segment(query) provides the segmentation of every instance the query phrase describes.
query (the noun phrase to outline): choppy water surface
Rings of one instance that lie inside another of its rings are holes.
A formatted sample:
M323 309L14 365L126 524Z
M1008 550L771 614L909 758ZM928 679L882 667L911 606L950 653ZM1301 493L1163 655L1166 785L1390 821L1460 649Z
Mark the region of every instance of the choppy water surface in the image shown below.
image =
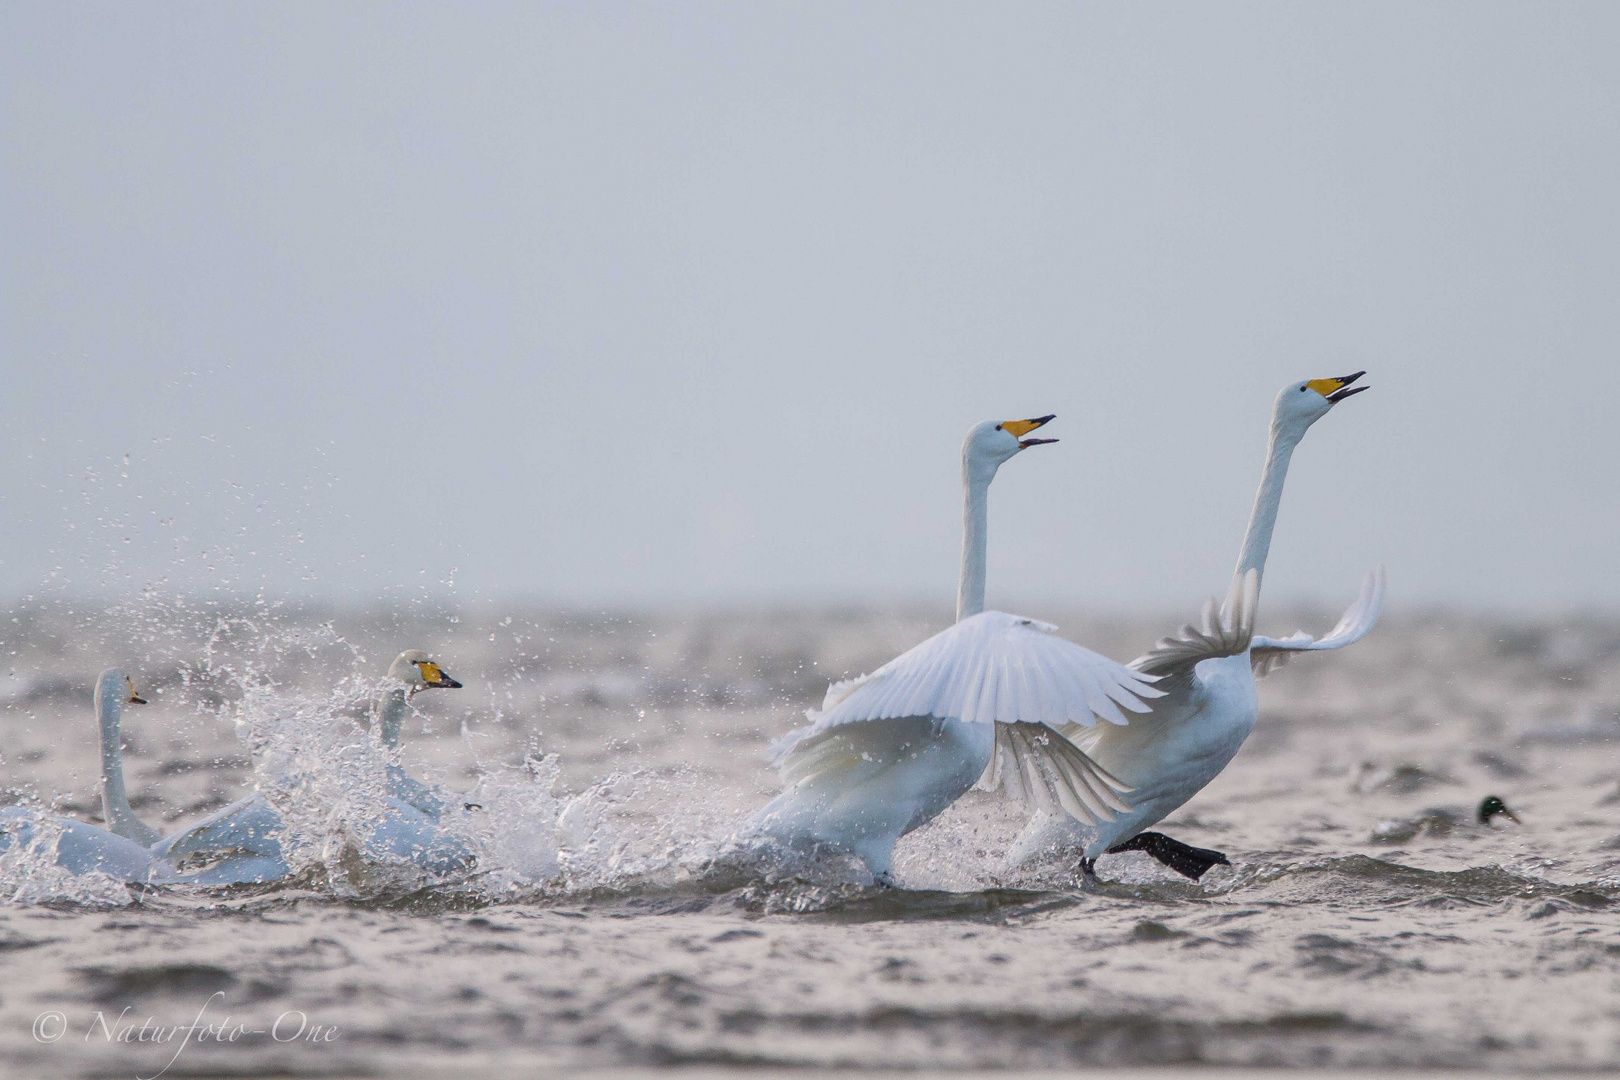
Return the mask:
M834 678L870 669L944 624L947 612L786 611L637 615L500 609L333 612L150 599L111 611L18 603L0 620L0 779L9 800L98 821L92 681L101 667L122 663L154 704L126 713L126 762L136 810L167 832L260 785L295 809L287 841L301 872L293 884L218 892L139 888L65 874L25 849L0 855L0 1055L39 1075L176 1073L431 1068L468 1059L554 1064L716 1063L1018 1067L1132 1062L1613 1068L1620 1060L1620 623L1583 619L1509 628L1485 619L1394 618L1345 653L1303 658L1262 684L1262 721L1233 767L1161 828L1233 858L1194 885L1137 853L1100 860L1100 881L1082 884L1065 862L1013 869L1001 857L1023 825L1022 812L976 792L900 845L896 868L906 890L873 890L850 868L715 860L731 828L775 791L762 752ZM468 688L417 696L403 763L478 804L450 824L479 854L478 872L449 880L354 858L344 843L385 760L364 729L375 679L405 646L429 648ZM1121 660L1143 650L1171 619L1095 620L1034 611ZM1470 808L1499 793L1526 824L1452 828L1430 808ZM206 1006L205 1022L244 1028L234 1041L140 1039L135 1024L186 1025ZM1324 628L1332 619L1272 616L1264 629Z

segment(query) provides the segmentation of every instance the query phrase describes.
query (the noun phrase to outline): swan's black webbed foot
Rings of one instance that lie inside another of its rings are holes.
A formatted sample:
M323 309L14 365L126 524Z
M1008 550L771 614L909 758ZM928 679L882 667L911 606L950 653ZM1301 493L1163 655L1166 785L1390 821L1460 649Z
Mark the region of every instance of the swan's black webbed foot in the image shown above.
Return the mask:
M1080 869L1085 877L1090 878L1095 878L1095 859L1082 857L1079 862Z
M891 889L899 887L891 872L885 871L881 873L874 875L874 880L876 885L882 888Z
M1193 847L1156 832L1143 832L1123 843L1108 849L1108 853L1119 853L1135 850L1143 851L1176 872L1196 881L1214 865L1230 865L1228 858L1218 851Z

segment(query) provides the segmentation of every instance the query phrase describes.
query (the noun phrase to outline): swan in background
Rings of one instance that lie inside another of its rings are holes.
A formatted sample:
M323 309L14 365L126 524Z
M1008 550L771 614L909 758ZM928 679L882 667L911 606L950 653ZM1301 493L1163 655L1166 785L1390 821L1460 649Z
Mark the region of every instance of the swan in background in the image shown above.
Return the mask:
M1015 864L1080 847L1082 871L1090 875L1099 855L1140 849L1182 875L1197 880L1213 865L1229 863L1224 853L1190 846L1146 829L1183 805L1225 768L1251 732L1259 716L1255 678L1268 672L1293 652L1342 648L1360 639L1374 626L1382 607L1386 584L1382 567L1368 574L1359 597L1332 632L1318 640L1302 633L1281 640L1254 636L1253 629L1261 581L1292 453L1311 426L1340 402L1368 387L1351 387L1364 371L1348 376L1291 383L1280 391L1274 406L1267 459L1227 601L1219 612L1212 601L1205 607L1201 626L1187 626L1129 665L1138 673L1159 677L1155 686L1167 696L1155 703L1151 714L1126 726L1086 730L1071 725L1064 730L1099 766L1132 787L1131 810L1089 828L1049 814L1035 819L1015 846L1010 860Z
M154 845L153 854L169 871L169 880L208 885L267 882L290 873L279 839L283 819L261 792L254 792ZM382 818L365 840L368 853L382 853L409 860L440 874L464 868L472 856L462 843L437 828L444 804L432 789L408 776L395 761L389 760ZM462 687L421 649L402 651L387 672L395 684L384 690L377 716L378 736L393 758L401 748L400 732L410 697L425 689L453 689Z
M831 685L820 710L807 711L810 724L785 736L771 751L786 789L753 818L743 835L768 837L791 846L824 846L859 856L879 884L890 885L892 851L899 838L937 816L987 773L1026 800L1094 824L1130 808L1120 795L1130 790L1047 725L1067 721L1090 726L1099 715L1117 725L1128 722L1122 710L1147 712L1143 699L1160 696L1151 679L1060 638L1049 625L984 608L989 487L1001 465L1029 447L1057 440L1021 438L1054 418L1050 415L1029 420L980 423L968 432L962 448L964 528L956 624L863 677Z
M17 805L0 810L0 852L15 843L32 844L39 822L49 822L61 831L55 843L55 865L75 874L102 872L124 882L146 881L154 858L148 847L160 835L136 816L128 803L122 764L120 722L124 704L146 704L129 677L121 668L109 668L99 675L94 692L94 704L99 723L99 749L101 761L101 798L106 829L54 814L42 814Z

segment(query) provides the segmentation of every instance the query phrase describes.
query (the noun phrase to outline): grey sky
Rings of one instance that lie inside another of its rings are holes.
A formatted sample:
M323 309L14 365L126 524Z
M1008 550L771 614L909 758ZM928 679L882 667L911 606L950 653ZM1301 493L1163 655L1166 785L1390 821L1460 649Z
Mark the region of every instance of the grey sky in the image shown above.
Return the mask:
M1189 605L1225 585L1258 479L1271 400L1284 381L1367 368L1372 387L1318 424L1296 456L1267 577L1268 595L1348 601L1365 567L1387 561L1395 599L1501 606L1620 603L1620 426L1614 419L1620 304L1620 4L1450 4L108 5L7 3L0 13L0 354L5 370L0 595L67 581L73 589L214 588L364 596L424 590L592 601L952 597L959 540L958 443L971 422L1057 412L1059 444L1014 459L992 490L989 598Z

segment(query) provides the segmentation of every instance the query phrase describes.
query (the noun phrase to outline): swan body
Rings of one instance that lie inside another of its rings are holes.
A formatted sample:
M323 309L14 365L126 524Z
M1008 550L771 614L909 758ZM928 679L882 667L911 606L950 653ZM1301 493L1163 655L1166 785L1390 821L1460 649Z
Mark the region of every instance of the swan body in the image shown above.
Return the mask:
M1047 418L976 425L963 446L964 538L956 623L870 674L831 686L820 709L806 712L811 723L780 740L770 753L786 788L751 820L745 832L796 847L827 847L859 856L879 883L889 884L893 848L900 837L932 819L979 781L1087 822L1105 820L1130 806L1121 796L1129 790L1048 725L1061 723L1094 724L1098 716L1123 725L1127 712L1146 713L1145 700L1158 696L1152 679L1055 636L1055 627L984 608L988 488L1001 464L1030 446L1054 440L1019 438L1051 420Z
M13 845L28 846L41 836L41 824L54 827L58 834L54 842L53 863L73 874L103 873L125 882L145 882L149 878L153 861L151 851L136 842L90 824L57 815L42 813L20 806L0 808L0 853L8 851Z
M1015 845L1009 859L1015 864L1056 852L1079 850L1086 872L1101 853L1143 849L1184 875L1196 879L1211 866L1228 861L1222 853L1193 848L1146 830L1189 800L1225 768L1251 732L1259 716L1256 677L1276 668L1295 652L1342 648L1363 637L1376 623L1387 587L1382 567L1367 575L1358 599L1329 634L1318 640L1301 632L1282 640L1255 636L1254 623L1261 581L1291 454L1310 426L1334 405L1366 387L1349 388L1357 375L1289 384L1276 399L1266 465L1227 601L1218 611L1213 601L1206 605L1201 625L1185 627L1130 664L1134 671L1157 676L1165 697L1155 703L1152 713L1124 727L1107 726L1091 732L1071 725L1064 729L1098 765L1131 787L1131 809L1109 821L1088 824L1047 814L1036 818Z
M283 819L257 790L154 844L151 852L165 882L210 885L265 883L287 876L290 872L279 838Z
M54 864L74 874L103 873L125 882L144 882L151 876L153 857L148 845L160 835L134 815L128 801L122 768L120 720L124 704L145 704L125 671L115 667L102 671L95 686L94 703L98 719L101 767L101 799L107 828L14 805L0 811L0 852L16 844L27 846L40 836L40 825L47 825L58 834L54 842Z

